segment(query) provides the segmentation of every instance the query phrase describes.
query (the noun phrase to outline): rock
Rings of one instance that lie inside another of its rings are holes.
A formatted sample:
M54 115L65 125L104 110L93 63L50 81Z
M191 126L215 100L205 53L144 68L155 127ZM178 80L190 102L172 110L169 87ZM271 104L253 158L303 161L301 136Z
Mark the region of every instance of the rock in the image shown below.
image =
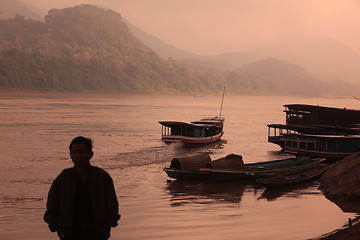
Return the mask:
M360 202L359 204L360 196L360 151L331 165L328 169L322 176L320 179L320 188L324 195L326 197L332 201L340 207L343 211L352 212L360 212Z

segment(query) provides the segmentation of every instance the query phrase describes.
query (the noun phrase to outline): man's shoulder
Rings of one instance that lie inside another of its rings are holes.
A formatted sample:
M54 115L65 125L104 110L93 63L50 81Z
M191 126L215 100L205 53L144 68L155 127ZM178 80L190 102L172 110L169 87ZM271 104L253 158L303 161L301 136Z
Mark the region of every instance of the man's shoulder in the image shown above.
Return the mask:
M58 174L57 179L67 177L65 176L69 176L73 174L74 170L73 168L66 168L64 169L63 169L59 175Z
M106 177L110 177L110 174L105 170L99 167L95 166L91 166L91 171L99 175L106 176Z

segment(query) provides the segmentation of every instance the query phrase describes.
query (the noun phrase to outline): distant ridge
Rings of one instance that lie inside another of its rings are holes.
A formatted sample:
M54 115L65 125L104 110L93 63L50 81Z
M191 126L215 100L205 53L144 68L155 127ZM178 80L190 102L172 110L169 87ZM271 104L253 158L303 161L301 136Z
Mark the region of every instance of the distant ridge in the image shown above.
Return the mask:
M17 0L0 0L0 19L4 19L13 18L17 15L20 15L27 19L40 20L42 19L40 15L36 13L23 3Z
M275 58L294 63L305 67L310 73L315 75L319 78L326 81L339 81L357 83L360 76L360 56L353 50L344 44L329 37L323 36L292 36L284 37L276 43L257 47L245 52L230 52L214 55L198 55L183 51L163 42L159 39L142 31L133 25L129 25L131 31L138 39L151 48L161 56L165 58L172 58L200 64L195 61L202 61L218 63L220 67L226 65L237 68L242 65L268 58Z
M130 31L134 36L140 40L146 45L156 52L160 56L165 59L171 58L180 59L190 59L199 58L202 56L188 52L184 51L166 43L161 40L157 37L153 35L146 33L139 28L137 27L133 24L125 19L124 21L125 21L128 26Z

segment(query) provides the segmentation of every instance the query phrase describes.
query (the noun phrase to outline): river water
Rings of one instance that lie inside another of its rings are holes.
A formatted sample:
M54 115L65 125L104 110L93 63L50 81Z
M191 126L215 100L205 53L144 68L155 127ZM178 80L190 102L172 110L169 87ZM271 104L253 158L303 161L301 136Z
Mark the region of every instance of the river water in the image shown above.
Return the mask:
M0 239L31 239L42 240L57 239L56 234L50 232L42 219L45 208L47 193L52 181L63 169L72 166L68 151L68 146L72 138L81 135L93 138L95 156L91 163L107 170L113 178L120 205L122 217L117 228L112 230L112 239L153 240L204 239L208 240L263 239L310 239L331 231L344 225L355 214L342 212L340 208L325 198L318 189L318 183L314 182L279 191L269 191L253 183L239 182L224 183L167 181L169 177L161 170L168 165L173 157L191 156L203 152L208 152L213 160L231 153L242 154L245 163L273 160L288 157L280 152L278 146L267 142L267 124L286 122L282 104L302 103L359 109L359 102L350 98L312 98L237 96L225 96L222 113L225 118L225 133L221 142L198 148L184 148L180 145L166 145L160 141L161 127L158 121L170 120L189 121L197 120L203 117L219 115L222 96L179 96L74 94L17 94L1 93L0 98L0 235Z

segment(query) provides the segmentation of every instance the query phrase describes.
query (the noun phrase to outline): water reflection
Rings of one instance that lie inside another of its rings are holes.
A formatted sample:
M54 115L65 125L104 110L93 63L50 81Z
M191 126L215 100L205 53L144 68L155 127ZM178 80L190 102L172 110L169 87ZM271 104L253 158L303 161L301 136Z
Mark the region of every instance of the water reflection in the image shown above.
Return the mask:
M258 184L252 181L212 182L214 181L192 180L175 180L167 183L166 191L171 195L170 205L174 207L179 206L183 206L189 204L208 204L231 203L240 203L245 193L253 192L253 194L257 200L261 200L274 201L281 197L292 198L300 198L305 195L322 195L321 191L318 190L319 184L317 181L312 181L277 189L265 188Z
M360 214L360 204L358 200L349 200L338 198L332 198L324 194L325 197L329 200L335 204L344 212L351 213L355 213Z
M216 182L194 181L188 181L176 180L168 183L168 184L166 189L171 196L170 201L170 205L174 207L179 206L190 204L232 203L240 203L244 193L247 188L251 188L252 184L251 182Z
M318 188L318 182L310 181L311 182L306 182L281 188L276 188L274 189L270 188L266 188L263 192L258 199L265 199L269 201L273 201L281 197L298 198L305 194L310 195L321 195L321 192L317 191L311 191Z

